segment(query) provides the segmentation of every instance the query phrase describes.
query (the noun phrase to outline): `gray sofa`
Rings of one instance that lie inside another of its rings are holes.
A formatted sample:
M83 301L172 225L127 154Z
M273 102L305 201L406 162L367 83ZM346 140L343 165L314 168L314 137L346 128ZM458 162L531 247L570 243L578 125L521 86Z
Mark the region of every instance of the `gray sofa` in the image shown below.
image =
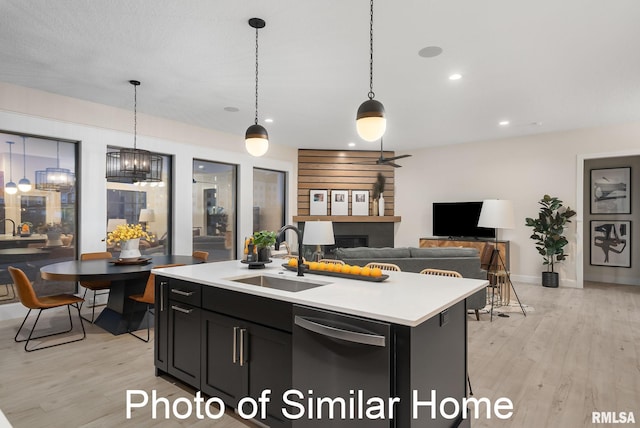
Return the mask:
M431 268L456 271L466 278L487 279L487 272L481 269L480 256L476 248L455 248L447 247L425 248L404 247L396 248L381 248L357 247L355 248L336 248L335 253L336 258L342 260L346 263L363 266L372 261L397 264L402 271L417 273L426 268ZM486 307L486 289L484 288L467 298L467 309L475 310L478 317L478 310Z

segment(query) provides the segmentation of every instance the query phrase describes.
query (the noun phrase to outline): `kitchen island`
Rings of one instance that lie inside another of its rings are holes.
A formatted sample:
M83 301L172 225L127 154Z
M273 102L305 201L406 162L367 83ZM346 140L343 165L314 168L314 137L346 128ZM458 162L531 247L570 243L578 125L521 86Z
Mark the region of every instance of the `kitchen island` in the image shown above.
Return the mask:
M465 298L488 284L482 280L450 278L392 271L384 282L374 282L306 273L302 278L274 263L261 270L250 270L237 260L156 270L155 365L157 374L168 374L198 389L208 396L220 398L228 407L244 409L247 399L269 395L266 416L255 418L270 426L431 427L465 426L468 422L453 414L456 406L443 407L445 418L437 405L424 404L436 394L438 400L449 398L461 402L466 395L466 316ZM260 278L265 286L250 284Z

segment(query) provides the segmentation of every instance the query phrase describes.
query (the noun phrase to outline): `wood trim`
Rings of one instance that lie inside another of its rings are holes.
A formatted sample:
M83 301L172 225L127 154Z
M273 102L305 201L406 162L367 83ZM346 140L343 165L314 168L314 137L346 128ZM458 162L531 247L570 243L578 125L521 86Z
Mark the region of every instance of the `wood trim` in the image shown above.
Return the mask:
M385 216L360 217L368 220L357 220L366 222L385 221L379 219L389 217L400 219L394 216L395 208L395 168L387 165L376 165L375 161L381 156L379 151L310 150L309 150L305 149L298 149L298 189L297 193L298 205L298 216L303 217L309 215L309 190L328 190L330 196L331 190L349 190L349 213L351 213L351 190L372 190L379 171L386 177L386 184L384 193L385 205ZM340 216L334 221L351 222L356 222L356 220L345 220L344 218L353 216ZM391 151L384 151L384 157L391 157L396 154ZM370 196L369 211L373 215L373 201ZM330 198L328 202L328 213L331 214ZM334 218L329 215L327 219Z

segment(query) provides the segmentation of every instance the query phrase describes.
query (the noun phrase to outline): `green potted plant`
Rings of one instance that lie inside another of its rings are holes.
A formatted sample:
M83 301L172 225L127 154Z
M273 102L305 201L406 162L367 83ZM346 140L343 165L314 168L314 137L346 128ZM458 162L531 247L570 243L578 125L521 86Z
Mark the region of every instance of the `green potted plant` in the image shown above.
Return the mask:
M263 230L258 232L254 232L253 239L254 237L254 245L256 246L258 255L258 261L268 261L270 258L270 247L274 245L276 241L276 232L272 231Z
M554 267L555 263L565 260L568 255L564 252L564 248L569 242L563 234L567 224L571 222L570 218L576 215L576 212L568 207L564 207L561 200L556 197L552 197L548 195L544 195L542 199L538 202L541 207L537 218L526 218L526 226L533 227L533 234L529 237L536 242L536 248L543 258L543 264L547 266L547 271L542 273L542 285L546 287L558 287L559 283L558 273L554 271Z

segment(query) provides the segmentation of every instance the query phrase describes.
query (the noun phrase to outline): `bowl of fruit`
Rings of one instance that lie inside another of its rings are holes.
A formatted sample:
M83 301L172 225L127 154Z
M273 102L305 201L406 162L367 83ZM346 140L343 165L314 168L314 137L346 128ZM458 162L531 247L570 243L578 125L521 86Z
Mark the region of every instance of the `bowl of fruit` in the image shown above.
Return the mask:
M384 274L380 268L371 268L366 266L362 267L357 265L342 264L322 261L318 262L313 261L304 263L304 272L313 274L368 281L375 282L381 282L388 279L388 275ZM282 265L286 270L297 271L298 259L292 258L286 263Z

